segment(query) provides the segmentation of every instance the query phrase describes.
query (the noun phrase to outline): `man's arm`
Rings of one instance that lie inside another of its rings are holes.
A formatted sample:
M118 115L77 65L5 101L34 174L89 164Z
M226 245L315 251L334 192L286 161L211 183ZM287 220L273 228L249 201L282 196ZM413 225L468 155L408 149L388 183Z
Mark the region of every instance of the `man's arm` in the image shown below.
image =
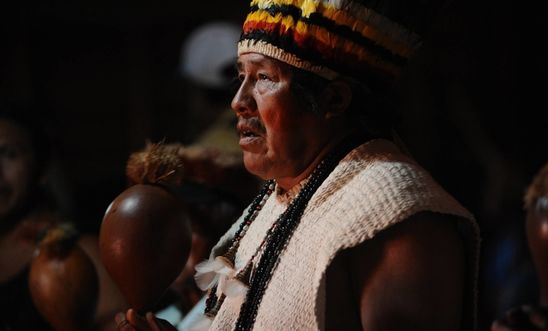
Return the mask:
M344 325L352 319L351 312L336 312L341 305L330 305L330 298L340 301L341 293L348 293L346 299L354 305L350 308L363 328L369 331L416 330L460 330L465 277L465 256L463 243L457 231L456 222L445 219L451 216L425 212L414 215L409 219L384 231L368 242L346 251L338 256L328 270L327 279L327 309L326 328L331 329L338 325ZM348 279L348 286L341 291L341 281L344 277ZM340 320L337 316L345 316L345 321ZM334 278L340 280L333 283Z

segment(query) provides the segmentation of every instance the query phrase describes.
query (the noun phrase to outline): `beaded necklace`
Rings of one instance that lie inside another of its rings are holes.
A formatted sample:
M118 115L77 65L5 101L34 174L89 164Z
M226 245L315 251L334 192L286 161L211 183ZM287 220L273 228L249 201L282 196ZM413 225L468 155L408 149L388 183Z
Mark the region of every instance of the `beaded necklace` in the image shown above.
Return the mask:
M277 219L266 233L265 237L258 247L256 252L242 270L234 277L249 284L249 289L246 294L246 298L241 307L235 330L240 331L252 330L263 295L279 261L280 256L298 225L308 203L316 191L342 158L352 149L360 143L364 141L364 137L351 136L345 140L322 160L314 170L303 188L286 209ZM276 183L270 179L263 187L259 195L254 199L236 233L229 249L222 258L233 265L234 258L240 242L250 225L256 217L274 189ZM225 299L225 294L216 295L216 286L211 289L206 302L205 314L209 317L214 317ZM253 261L259 256L258 265L254 268Z

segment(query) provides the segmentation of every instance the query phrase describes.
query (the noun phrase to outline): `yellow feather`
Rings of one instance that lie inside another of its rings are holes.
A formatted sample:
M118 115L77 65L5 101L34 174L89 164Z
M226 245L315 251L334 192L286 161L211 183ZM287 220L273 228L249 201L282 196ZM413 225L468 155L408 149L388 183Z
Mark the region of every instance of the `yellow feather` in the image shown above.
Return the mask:
M312 13L316 12L319 4L319 2L314 0L304 0L301 7L302 14L302 17L309 17Z

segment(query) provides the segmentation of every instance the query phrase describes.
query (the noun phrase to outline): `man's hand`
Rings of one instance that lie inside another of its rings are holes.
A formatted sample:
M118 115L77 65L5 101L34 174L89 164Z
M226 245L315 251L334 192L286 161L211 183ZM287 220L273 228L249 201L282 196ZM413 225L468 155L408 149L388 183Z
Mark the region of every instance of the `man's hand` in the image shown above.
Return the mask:
M156 318L151 312L146 313L145 317L139 316L135 310L130 309L125 313L118 313L115 317L116 322L118 331L177 331L177 329L165 320Z

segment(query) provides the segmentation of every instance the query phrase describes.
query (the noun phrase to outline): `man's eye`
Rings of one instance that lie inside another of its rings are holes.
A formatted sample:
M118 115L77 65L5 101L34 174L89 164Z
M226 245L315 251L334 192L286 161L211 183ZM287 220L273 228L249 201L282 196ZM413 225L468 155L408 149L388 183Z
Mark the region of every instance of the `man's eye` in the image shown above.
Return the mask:
M261 80L270 80L269 76L260 73L259 75L258 73L258 78Z
M245 78L246 77L242 74L240 74L237 76L237 80L240 82L243 82Z

